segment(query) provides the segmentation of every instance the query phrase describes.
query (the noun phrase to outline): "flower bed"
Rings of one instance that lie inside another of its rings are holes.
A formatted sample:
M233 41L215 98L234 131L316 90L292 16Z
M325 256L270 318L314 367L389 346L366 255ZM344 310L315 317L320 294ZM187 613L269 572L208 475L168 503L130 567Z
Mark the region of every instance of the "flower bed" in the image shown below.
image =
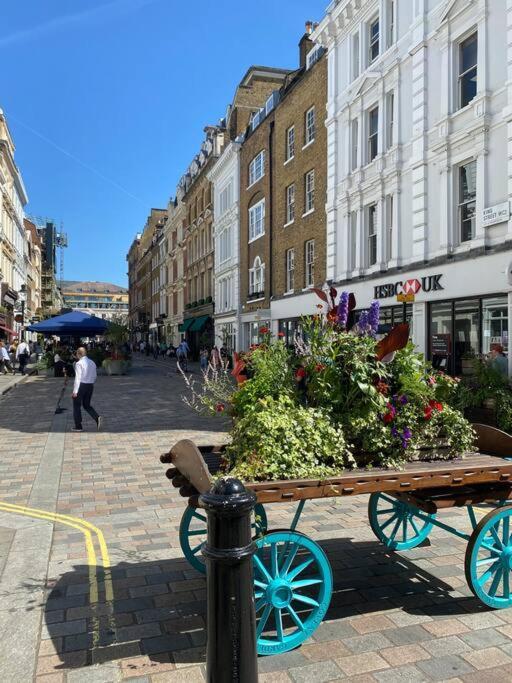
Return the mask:
M345 291L340 298L332 287L329 293L315 290L322 301L315 316L303 321L302 335L296 339L293 350L288 349L280 337L272 339L268 328L260 328L260 343L237 357L233 374L237 382L235 387L227 367L207 369L202 384L186 378L191 394L185 400L198 411L227 414L232 418L231 442L227 449L225 468L229 473L250 481L332 476L347 468L366 466L402 467L407 460L453 458L473 449L474 431L462 413L446 401L451 392L448 379L434 373L422 356L414 351L407 324L398 325L386 337L379 339L379 306L377 301L354 322L355 299Z

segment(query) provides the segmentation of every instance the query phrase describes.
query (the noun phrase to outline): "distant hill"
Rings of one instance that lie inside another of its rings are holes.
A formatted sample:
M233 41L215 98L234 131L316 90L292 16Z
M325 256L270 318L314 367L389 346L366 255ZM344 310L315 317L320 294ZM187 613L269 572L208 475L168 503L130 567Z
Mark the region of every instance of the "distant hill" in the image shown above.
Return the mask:
M81 293L89 292L96 293L128 293L127 289L111 283L92 281L80 281L64 280L62 283L62 291L68 293L74 292Z

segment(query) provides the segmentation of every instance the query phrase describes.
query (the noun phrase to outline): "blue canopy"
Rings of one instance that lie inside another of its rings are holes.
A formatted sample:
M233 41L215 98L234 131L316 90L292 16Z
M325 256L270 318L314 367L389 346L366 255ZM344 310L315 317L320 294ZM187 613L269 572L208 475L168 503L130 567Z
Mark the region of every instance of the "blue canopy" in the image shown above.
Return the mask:
M104 320L79 311L73 311L68 313L44 320L38 323L33 324L27 327L28 331L39 333L46 335L71 336L89 337L104 334L108 327L108 322Z

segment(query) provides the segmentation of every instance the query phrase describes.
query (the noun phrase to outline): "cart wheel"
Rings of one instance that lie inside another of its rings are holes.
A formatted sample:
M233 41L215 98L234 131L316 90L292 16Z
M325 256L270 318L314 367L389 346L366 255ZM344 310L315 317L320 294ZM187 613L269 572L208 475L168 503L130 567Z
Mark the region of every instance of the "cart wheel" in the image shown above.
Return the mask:
M202 546L206 540L207 530L207 519L205 511L200 508L195 508L189 505L185 510L180 523L179 535L180 545L185 557L194 568L202 573L206 572L205 564L201 551ZM267 519L264 507L260 504L256 504L254 512L256 517L252 524L252 528L256 537L260 536L266 532L267 528Z
M486 605L495 609L506 608L512 606L512 597L510 589L512 565L512 505L493 510L480 520L472 534L467 547L465 558L465 573L468 584L475 595Z
M257 652L261 655L272 655L286 652L297 647L313 634L325 615L331 599L333 582L330 564L324 552L316 542L299 532L288 530L272 532L256 540L257 550L254 559L255 603L257 623Z
M388 548L395 550L407 550L417 547L426 539L432 528L432 522L425 521L417 517L415 508L403 502L381 493L375 493L370 496L368 510L369 520L372 529L379 540ZM428 517L434 518L435 514Z

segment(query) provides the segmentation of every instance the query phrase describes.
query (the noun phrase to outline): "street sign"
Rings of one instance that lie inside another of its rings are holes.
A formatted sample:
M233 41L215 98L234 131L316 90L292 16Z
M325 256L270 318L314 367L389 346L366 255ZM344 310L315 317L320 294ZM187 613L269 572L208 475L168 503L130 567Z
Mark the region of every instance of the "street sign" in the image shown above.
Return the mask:
M399 293L396 298L398 302L403 303L413 303L415 300L415 295L412 291L408 293Z
M485 228L500 223L508 221L510 216L510 212L509 201L499 204L483 209L482 214L482 226Z

